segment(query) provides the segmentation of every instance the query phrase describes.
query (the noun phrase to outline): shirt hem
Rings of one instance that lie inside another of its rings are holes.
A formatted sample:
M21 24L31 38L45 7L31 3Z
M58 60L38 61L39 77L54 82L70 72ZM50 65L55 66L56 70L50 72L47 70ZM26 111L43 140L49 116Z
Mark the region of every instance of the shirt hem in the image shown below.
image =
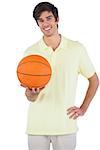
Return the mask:
M55 132L57 131L53 132L47 132L49 131L45 132L41 131L42 132L37 131L39 132L33 131L35 132L31 131L26 131L26 134L31 135L58 135L71 134L77 133L78 129L69 131L65 131L57 132L59 131Z

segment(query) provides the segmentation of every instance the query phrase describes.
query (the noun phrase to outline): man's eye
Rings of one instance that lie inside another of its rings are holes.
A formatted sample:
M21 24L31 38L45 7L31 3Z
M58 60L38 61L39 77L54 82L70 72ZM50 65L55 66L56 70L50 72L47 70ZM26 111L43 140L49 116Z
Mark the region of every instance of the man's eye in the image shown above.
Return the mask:
M47 20L51 20L52 18L53 17L48 17Z
M43 20L38 20L39 22L43 22Z

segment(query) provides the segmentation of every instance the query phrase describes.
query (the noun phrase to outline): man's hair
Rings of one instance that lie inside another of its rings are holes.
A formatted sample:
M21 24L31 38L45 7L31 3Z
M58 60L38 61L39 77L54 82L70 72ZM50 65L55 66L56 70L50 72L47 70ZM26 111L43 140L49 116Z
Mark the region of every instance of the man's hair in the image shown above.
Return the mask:
M33 12L33 17L36 21L38 25L37 19L38 20L42 12L46 11L51 12L52 12L53 16L54 14L55 20L56 21L57 21L58 15L58 9L52 4L48 2L42 2L38 4L37 4L34 9Z

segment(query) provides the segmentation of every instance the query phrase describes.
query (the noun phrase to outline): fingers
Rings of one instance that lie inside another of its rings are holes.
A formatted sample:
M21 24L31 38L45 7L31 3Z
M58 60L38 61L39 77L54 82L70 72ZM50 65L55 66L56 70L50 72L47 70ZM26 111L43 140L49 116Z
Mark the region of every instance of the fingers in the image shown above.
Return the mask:
M71 118L76 119L80 116L79 115L78 113L72 113L72 115L68 117L71 119Z
M22 84L19 85L25 88L26 88L26 92L30 93L37 94L42 90L44 89L44 87L38 88L30 88Z
M40 89L38 88L32 88L32 92L35 93L35 94L40 92Z
M84 115L83 114L81 109L75 106L73 107L69 107L71 108L67 109L67 115L69 115L70 120L71 118L76 119L80 116Z
M34 93L38 93L45 88L43 87L39 88L32 88L32 90Z
M22 84L19 85L21 86L25 88L26 88L26 86Z
M44 90L44 87L38 88L30 88L25 85L21 83L20 86L21 86L27 89L31 90L35 93L37 93L41 91L43 88Z
M78 110L76 108L78 107L75 106L73 107L69 107L71 108L67 109L68 113L67 114L73 113L71 112Z

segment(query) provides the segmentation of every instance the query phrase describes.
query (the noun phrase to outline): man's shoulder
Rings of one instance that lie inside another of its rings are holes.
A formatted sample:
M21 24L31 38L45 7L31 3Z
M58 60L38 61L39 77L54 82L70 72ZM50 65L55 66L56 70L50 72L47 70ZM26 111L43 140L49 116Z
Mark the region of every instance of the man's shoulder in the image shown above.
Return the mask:
M28 47L27 50L33 50L39 47L40 45L41 40L38 40L38 41Z
M24 53L24 56L29 55L34 53L39 49L40 45L41 39L39 40L27 48Z
M79 42L80 41L70 39L64 36L63 35L64 39L65 43L66 42L69 47L79 47L83 45Z
M71 49L84 50L85 48L83 44L77 40L73 40L66 37L64 37L64 40L67 45L68 48Z

